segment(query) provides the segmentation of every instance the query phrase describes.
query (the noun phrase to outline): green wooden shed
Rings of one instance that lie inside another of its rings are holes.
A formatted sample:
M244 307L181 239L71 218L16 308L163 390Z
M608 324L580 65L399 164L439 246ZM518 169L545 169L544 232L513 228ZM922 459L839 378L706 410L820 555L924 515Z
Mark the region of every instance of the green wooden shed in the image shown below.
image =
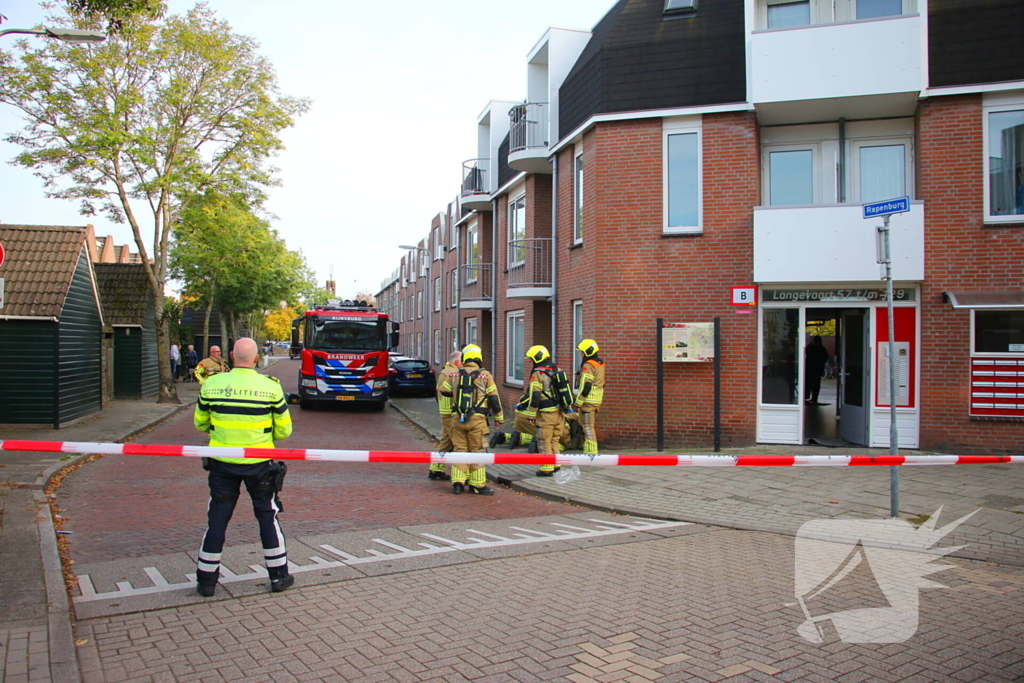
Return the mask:
M157 352L157 331L148 279L142 263L95 263L94 267L106 325L113 330L113 394L115 399L138 399L156 396L159 392L159 370Z
M60 428L99 412L101 408L101 353L103 321L94 272L87 252L85 227L15 225L0 224L0 242L6 250L6 260L0 268L0 276L5 282L5 300L0 312L0 424L45 425Z

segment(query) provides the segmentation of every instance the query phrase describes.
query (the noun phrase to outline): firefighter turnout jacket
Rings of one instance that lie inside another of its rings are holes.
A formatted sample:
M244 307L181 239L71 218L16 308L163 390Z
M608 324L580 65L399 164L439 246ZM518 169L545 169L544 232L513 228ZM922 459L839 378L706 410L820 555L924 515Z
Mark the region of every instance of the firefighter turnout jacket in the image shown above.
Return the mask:
M283 390L277 379L262 375L250 368L236 368L232 371L211 376L202 385L194 416L195 428L210 435L209 446L220 446L274 449L274 442L288 438L292 432L292 423ZM266 459L238 458L216 458L224 462L243 464L264 462Z
M536 364L530 378L526 395L519 405L525 404L523 412L529 419L536 419L537 413L561 411L562 402L559 395L559 387L556 387L551 375L556 371L560 372L557 365L549 362ZM569 396L563 400L567 405L573 399ZM562 387L562 391L567 391L566 387Z
M228 363L223 357L219 358L207 357L200 362L194 371L197 379L201 384L214 375L222 373L226 373L230 371L230 367Z
M603 395L605 383L605 362L596 355L583 361L580 367L577 384L579 389L574 405L600 407L603 401Z

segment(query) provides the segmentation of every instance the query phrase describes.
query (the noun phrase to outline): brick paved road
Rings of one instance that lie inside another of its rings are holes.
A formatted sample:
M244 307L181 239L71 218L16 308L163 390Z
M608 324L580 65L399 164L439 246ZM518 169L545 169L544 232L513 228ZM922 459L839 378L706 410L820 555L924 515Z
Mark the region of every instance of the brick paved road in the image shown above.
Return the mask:
M86 464L65 480L57 500L68 521L66 528L73 531L71 553L76 562L100 562L196 549L205 529L205 512L208 495L204 472L197 459L132 456L108 456ZM283 499L285 510L281 517L285 533L291 537L365 529L469 520L507 519L572 512L576 508L525 496L503 489L491 498L452 495L448 483L427 481L425 466L394 464L353 464L290 462ZM429 449L433 446L421 433L391 411L376 413L347 407L303 412L297 406L292 411L296 434L284 444L298 448L386 449ZM205 444L204 435L193 429L191 409L136 440L142 443ZM240 504L228 532L228 546L258 541L258 528L247 506ZM298 361L280 361L272 367L287 391L294 390Z
M812 681L1013 681L1024 675L1024 633L1019 616L1024 571L962 559L938 578L953 587L923 591L918 634L906 643L882 645L810 644L795 633L803 618L793 599L793 538L762 533L707 529L691 534L623 544L503 558L309 587L296 591L78 622L78 637L88 640L79 650L85 681L513 681ZM832 602L839 609L864 606L872 587L857 579L836 586L841 595Z

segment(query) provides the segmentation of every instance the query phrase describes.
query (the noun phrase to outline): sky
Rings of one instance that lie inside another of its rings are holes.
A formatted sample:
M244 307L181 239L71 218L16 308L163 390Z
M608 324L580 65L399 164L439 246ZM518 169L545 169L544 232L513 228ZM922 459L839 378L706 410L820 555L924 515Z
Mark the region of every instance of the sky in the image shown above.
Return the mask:
M276 69L282 94L311 98L312 108L281 136L287 149L271 162L280 169L281 187L271 188L267 209L277 218L272 222L291 250L301 250L322 283L333 269L339 296L350 297L361 291L377 292L404 253L397 245L415 243L428 234L431 220L459 193L463 160L476 157L476 118L490 100L524 101L526 92L526 55L549 27L591 30L616 0L433 0L289 0L209 0L208 5L238 33L254 38ZM70 225L94 224L97 236L112 235L117 244L129 243L136 252L129 228L100 216L81 217L75 201L46 198L41 182L27 169L8 164L19 148L0 140L0 223ZM0 0L5 28L34 26L43 22L44 12L34 0ZM0 103L0 137L23 127L17 110ZM196 3L170 0L170 11L181 15Z

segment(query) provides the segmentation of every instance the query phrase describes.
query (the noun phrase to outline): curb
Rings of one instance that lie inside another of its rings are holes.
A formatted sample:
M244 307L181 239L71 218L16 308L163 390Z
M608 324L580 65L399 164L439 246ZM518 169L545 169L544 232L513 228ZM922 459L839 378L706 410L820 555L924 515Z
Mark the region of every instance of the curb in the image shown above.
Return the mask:
M70 458L47 467L33 482L33 495L38 508L37 522L47 599L47 617L50 673L53 683L77 683L82 680L74 641L73 624L70 617L70 606L50 508L45 489L56 474L68 467L77 465L92 454L76 454ZM123 442L175 416L194 404L196 400L190 400L172 408L142 425L131 428L112 441Z
M389 400L388 405L412 423L416 427L437 442L441 441L442 435L434 432L428 427L420 422L411 412L401 407L397 404Z

